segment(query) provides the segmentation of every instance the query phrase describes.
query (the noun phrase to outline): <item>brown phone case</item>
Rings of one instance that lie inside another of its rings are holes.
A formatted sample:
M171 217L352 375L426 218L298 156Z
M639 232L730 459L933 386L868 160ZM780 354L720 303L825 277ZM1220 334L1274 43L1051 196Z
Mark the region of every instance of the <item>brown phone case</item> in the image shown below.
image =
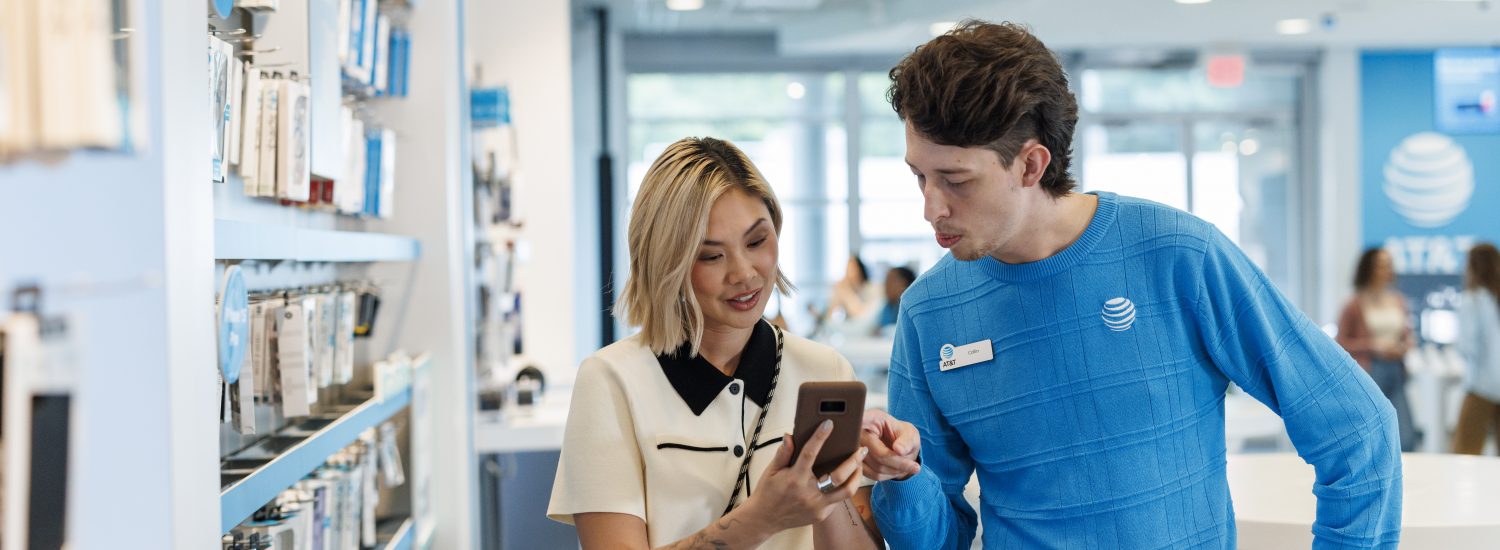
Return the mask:
M821 422L826 419L833 421L833 429L814 461L812 471L818 478L828 474L858 449L867 386L857 381L841 381L837 382L808 382L800 385L793 434L794 449L797 454L792 457L794 462Z

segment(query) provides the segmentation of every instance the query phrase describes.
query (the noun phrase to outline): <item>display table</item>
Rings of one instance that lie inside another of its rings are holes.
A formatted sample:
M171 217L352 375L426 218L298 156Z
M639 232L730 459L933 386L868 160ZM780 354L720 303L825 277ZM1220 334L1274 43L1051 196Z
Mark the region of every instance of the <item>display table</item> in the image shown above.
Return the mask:
M1451 452L1450 430L1455 427L1459 405L1463 398L1464 360L1452 346L1442 347L1429 344L1409 351L1405 359L1410 377L1407 387L1407 392L1416 426L1424 435L1420 450L1430 452Z
M1404 494L1401 549L1491 549L1500 547L1500 458L1437 454L1403 454ZM1228 456L1228 479L1234 504L1240 548L1244 550L1309 548L1312 541L1311 526L1315 518L1316 500L1312 493L1314 469L1292 453L1232 455Z
M850 362L856 369L867 368L884 368L888 367L892 353L894 343L892 338L888 337L860 336L836 334L825 337L820 341L832 347Z
M1273 441L1276 448L1271 450L1289 450L1291 445L1280 416L1252 397L1242 391L1235 391L1227 394L1224 401L1226 445L1229 453L1243 452L1250 441Z
M482 412L476 416L474 448L478 454L507 453L550 450L555 451L561 449L572 389L571 387L548 388L536 405L518 406L504 413Z

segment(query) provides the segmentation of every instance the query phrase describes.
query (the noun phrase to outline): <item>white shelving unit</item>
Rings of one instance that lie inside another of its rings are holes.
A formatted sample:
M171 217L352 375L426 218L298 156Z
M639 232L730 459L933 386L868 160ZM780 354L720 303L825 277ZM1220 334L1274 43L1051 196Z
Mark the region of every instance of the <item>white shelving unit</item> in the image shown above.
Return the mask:
M381 550L410 550L414 544L415 531L412 519L407 519L394 526L393 530L388 532L389 536L386 538L386 532L379 533L384 543L377 548Z
M396 216L387 220L364 220L244 198L234 183L212 184L205 33L203 0L127 0L132 31L119 34L141 53L130 69L144 91L138 97L145 137L133 153L73 152L65 157L0 164L0 298L22 283L41 286L47 311L67 317L78 335L66 529L70 549L116 549L125 535L131 547L194 550L217 547L225 526L275 489L292 483L359 427L390 417L392 406L409 410L413 444L407 475L415 496L413 518L382 529L390 548L473 548L478 546L477 461L474 452L473 285L470 279L474 246L466 74L468 47L484 53L487 74L499 76L513 91L522 165L534 176L527 197L533 258L517 275L528 282L524 319L528 349L556 351L542 357L552 382L565 381L586 345L575 321L598 308L576 299L579 267L592 258L579 244L591 240L574 222L586 203L573 176L568 4L491 0L414 1L406 26L412 36L408 97L370 100L370 112L398 134ZM252 260L252 288L271 288L285 263L317 265L297 272L298 286L333 272L392 284L382 286L382 324L364 344L367 359L400 349L431 354L426 375L415 378L409 396L349 411L319 435L231 488L223 486L215 368L216 334L211 319L220 264ZM337 13L337 0L280 0L281 10L309 7L308 14ZM465 25L470 5L483 21L472 45ZM324 159L325 143L313 135L315 155Z
M47 311L66 316L78 331L66 529L69 548L85 550L130 547L194 550L218 547L222 532L298 479L359 432L403 409L411 411L414 447L407 476L416 493L426 494L412 518L386 527L385 548L471 548L476 514L472 444L473 397L466 273L473 236L460 228L470 215L462 2L415 2L409 24L413 41L410 96L399 100L376 100L372 108L399 134L398 210L391 220L367 221L239 198L232 184L211 181L209 96L204 52L208 49L203 0L129 0L132 30L119 39L136 41L142 53L132 71L145 90L140 99L146 140L132 153L75 152L63 158L0 164L0 297L22 283L41 286ZM221 481L213 322L217 260L356 263L372 277L399 281L384 298L382 326L366 345L374 357L399 349L431 353L430 365L407 394L354 408L229 488ZM326 12L337 0L281 0L283 11L312 3Z
M411 401L410 389L384 399L375 395L351 410L331 419L314 417L307 420L321 427L304 435L294 426L230 457L231 461L256 464L245 469L254 471L226 486L221 493L221 529L227 533L284 490L324 464L327 458L355 441L364 430L376 427L407 407Z
M134 153L77 152L51 162L25 161L0 166L0 286L6 293L20 283L35 283L42 288L47 308L79 323L72 437L76 445L70 457L66 533L70 549L118 548L124 535L133 547L198 549L215 547L219 541L217 422L215 411L214 332L213 192L208 149L210 130L205 55L207 44L202 0L129 1L133 31L125 37L142 51L131 71L145 91L139 99L146 139Z
M272 201L244 197L237 176L214 190L213 257L225 261L254 261L260 264L320 264L295 274L269 269L255 269L251 287L301 286L344 279L378 281L382 303L375 335L357 344L361 364L400 350L429 354L428 367L415 369L412 388L395 399L367 401L295 444L275 435L258 445L277 457L222 490L220 528L229 530L359 436L361 432L405 411L411 431L407 470L410 516L389 534L388 548L467 548L476 508L463 505L475 499L473 459L466 459L472 438L467 429L450 429L451 420L470 417L473 382L464 344L473 338L464 319L471 315L464 299L473 235L443 229L469 216L470 177L458 167L468 133L466 119L457 116L468 100L458 67L461 56L461 9L451 2L412 2L405 25L413 40L409 94L403 98L362 97L367 119L395 132L397 138L395 188L395 214L387 219L365 218L279 205ZM335 46L326 43L335 34L338 0L281 0L279 12L264 16L266 36L256 48L275 48L270 36L292 43L268 62L302 61L301 28L307 28L312 86L339 82ZM313 167L339 167L347 164L319 133L320 107L338 103L313 99ZM226 457L225 465L253 465L256 446Z
M363 232L308 229L271 224L219 219L215 221L215 260L271 260L309 262L397 262L414 261L420 257L421 243L412 237Z

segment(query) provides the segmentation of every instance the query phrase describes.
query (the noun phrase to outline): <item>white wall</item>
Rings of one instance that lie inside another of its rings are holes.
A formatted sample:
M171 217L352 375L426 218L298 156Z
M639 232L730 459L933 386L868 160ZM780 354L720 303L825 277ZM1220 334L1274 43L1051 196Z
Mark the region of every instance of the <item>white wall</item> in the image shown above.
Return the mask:
M164 272L167 291L165 305L166 389L169 404L167 428L171 435L169 472L171 487L173 548L192 549L216 545L220 535L218 422L215 413L219 396L212 391L217 348L215 323L210 322L217 286L214 269L214 186L209 162L205 161L202 144L209 140L211 126L204 110L181 107L207 104L210 99L204 89L204 54L207 44L203 20L181 16L203 6L194 0L162 1L151 22L160 26L160 91L149 96L160 101L161 133L154 161L160 162L159 180L151 181L162 188L162 238L165 242ZM91 487L92 499L112 501L118 517L121 505L133 506L126 493L99 493ZM82 525L93 536L104 536L99 548L115 547L120 543L96 525ZM106 225L87 223L93 232L110 231ZM111 457L134 446L104 450ZM119 368L111 362L105 368Z
M428 534L433 548L476 548L478 537L477 461L473 453L474 382L473 335L474 299L470 284L472 267L472 177L468 157L467 87L463 70L464 10L463 2L424 2L414 8L408 26L413 38L409 97L374 104L375 118L386 122L397 134L396 209L392 219L369 222L372 231L413 236L422 241L421 259L411 264L378 264L370 270L377 281L387 281L381 315L394 322L377 331L369 348L383 354L402 346L410 353L431 353L425 404L414 395L414 408L426 408L425 419L414 413L412 431L425 430L429 447L414 446L411 473L413 493L427 489L427 506L413 502L418 521L418 546Z
M597 342L584 336L596 323L592 310L581 308L594 291L581 285L598 269L594 262L582 263L581 247L594 240L592 233L577 224L580 218L594 214L577 210L578 182L574 176L573 106L571 17L568 1L469 0L466 20L470 63L482 67L482 86L508 85L522 177L516 191L524 223L522 239L529 253L521 257L516 269L517 284L522 295L523 352L543 369L551 384L570 385L578 362Z
M1306 243L1318 247L1318 279L1313 295L1317 310L1309 313L1318 324L1334 323L1344 300L1352 291L1352 277L1356 261L1361 251L1361 233L1360 202L1361 197L1360 168L1361 127L1360 122L1360 52L1352 47L1333 46L1325 51L1317 77L1319 81L1319 120L1308 122L1320 125L1317 149L1320 169L1317 226L1311 229Z

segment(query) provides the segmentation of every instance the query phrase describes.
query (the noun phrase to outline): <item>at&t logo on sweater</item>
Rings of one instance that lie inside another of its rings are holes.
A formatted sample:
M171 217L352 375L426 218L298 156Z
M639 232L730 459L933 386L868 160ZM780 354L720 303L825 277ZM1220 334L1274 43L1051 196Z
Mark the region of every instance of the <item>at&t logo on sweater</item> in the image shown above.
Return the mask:
M1130 300L1124 297L1117 297L1106 302L1101 313L1101 318L1106 326L1112 331L1121 332L1131 328L1136 318L1136 307Z

